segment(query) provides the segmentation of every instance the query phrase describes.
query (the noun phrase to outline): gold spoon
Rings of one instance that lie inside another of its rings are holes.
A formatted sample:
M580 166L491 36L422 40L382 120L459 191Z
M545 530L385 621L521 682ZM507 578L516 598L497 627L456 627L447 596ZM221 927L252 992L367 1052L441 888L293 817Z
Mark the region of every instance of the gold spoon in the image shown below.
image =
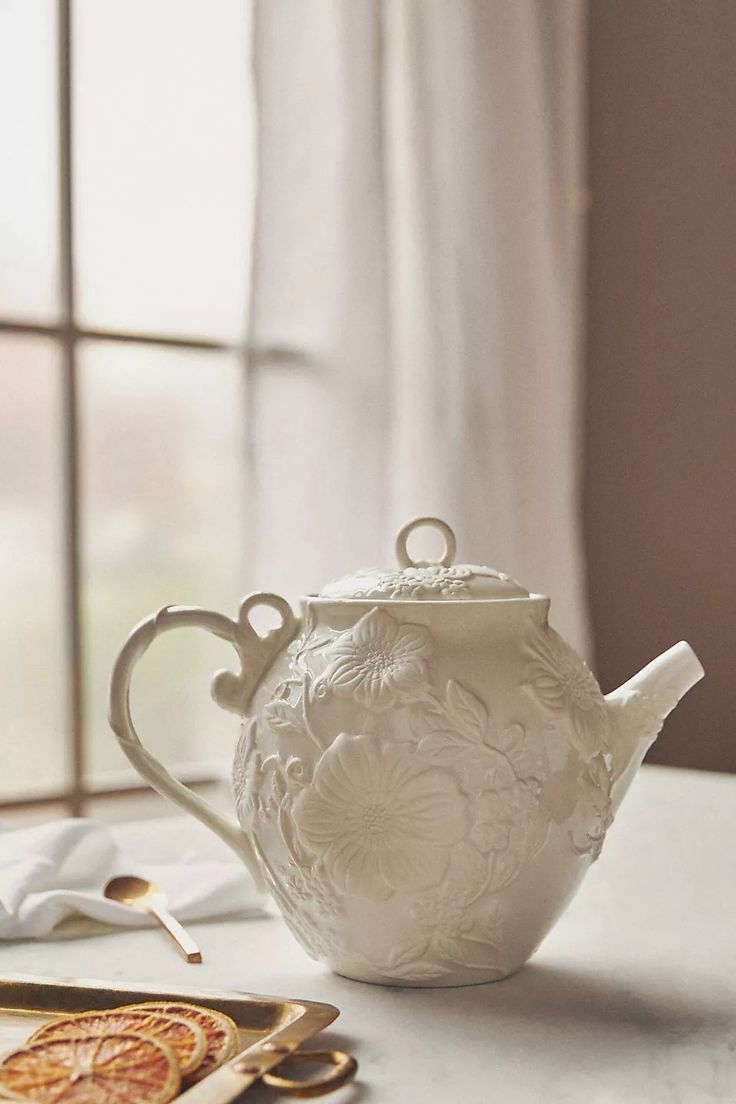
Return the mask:
M167 933L183 955L188 963L202 963L202 955L197 945L183 927L168 911L168 900L166 894L154 883L135 876L118 876L108 881L103 892L106 898L131 907L140 912L152 915Z

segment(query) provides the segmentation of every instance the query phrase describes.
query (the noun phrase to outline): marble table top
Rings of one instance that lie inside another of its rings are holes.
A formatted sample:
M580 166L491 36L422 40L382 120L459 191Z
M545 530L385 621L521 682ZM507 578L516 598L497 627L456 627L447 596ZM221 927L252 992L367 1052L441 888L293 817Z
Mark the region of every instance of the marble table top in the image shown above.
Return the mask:
M359 1082L325 1098L337 1104L493 1104L578 1104L695 1104L736 1099L736 777L656 767L642 769L610 832L600 861L592 868L576 899L530 963L518 975L493 985L441 990L385 988L347 981L311 961L294 941L275 912L262 918L191 925L205 957L202 966L186 965L155 930L115 931L79 924L46 941L0 944L0 974L12 972L233 989L327 1001L341 1008L340 1020L319 1039L354 1053L360 1062ZM154 861L207 835L199 824L174 818L119 827L127 849ZM248 1098L257 1104L277 1099L272 1091L257 1085ZM212 838L213 854L222 846Z

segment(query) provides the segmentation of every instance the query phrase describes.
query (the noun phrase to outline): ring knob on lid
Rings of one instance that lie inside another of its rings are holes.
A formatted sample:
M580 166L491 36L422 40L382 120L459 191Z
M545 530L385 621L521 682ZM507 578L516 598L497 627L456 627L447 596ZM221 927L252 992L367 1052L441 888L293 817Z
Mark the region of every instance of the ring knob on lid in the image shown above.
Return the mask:
M452 528L443 520L429 516L415 518L403 526L397 536L395 546L398 567L394 569L364 569L330 583L320 591L320 597L339 599L372 599L378 601L453 601L528 598L529 592L509 576L492 568L469 564L454 564L456 549L456 538ZM444 552L439 560L414 560L408 550L408 540L415 530L427 527L437 530L444 538Z
M440 519L432 517L420 517L410 521L403 526L397 535L395 544L396 558L401 568L421 568L435 566L451 567L456 553L456 540L454 532L448 524ZM439 561L414 561L408 552L407 544L409 536L417 529L423 527L433 527L443 535L445 543L444 553Z

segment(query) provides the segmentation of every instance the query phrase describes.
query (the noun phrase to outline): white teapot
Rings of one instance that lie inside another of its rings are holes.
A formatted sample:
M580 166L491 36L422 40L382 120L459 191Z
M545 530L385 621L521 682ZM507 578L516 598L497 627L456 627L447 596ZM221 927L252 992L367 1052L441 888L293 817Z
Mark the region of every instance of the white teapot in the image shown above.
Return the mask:
M605 699L586 665L547 623L549 602L498 571L473 565L454 565L455 537L445 522L423 517L404 526L397 539L397 569L358 572L303 600L301 619L275 594L253 593L244 599L237 620L195 607L167 607L136 626L116 661L110 687L110 723L131 762L153 787L207 824L239 854L259 883L270 890L292 932L309 954L345 976L370 982L426 986L470 984L499 979L515 971L530 957L565 907L601 849L619 803L665 717L704 672L689 644L679 642ZM215 702L243 718L232 777L237 826L172 777L139 742L129 711L129 681L136 661L158 634L180 626L201 626L235 645L241 669L216 673L211 687ZM413 563L407 551L407 536L421 524L440 529L446 545L442 561ZM249 623L250 612L259 605L271 606L282 618L279 627L261 638Z

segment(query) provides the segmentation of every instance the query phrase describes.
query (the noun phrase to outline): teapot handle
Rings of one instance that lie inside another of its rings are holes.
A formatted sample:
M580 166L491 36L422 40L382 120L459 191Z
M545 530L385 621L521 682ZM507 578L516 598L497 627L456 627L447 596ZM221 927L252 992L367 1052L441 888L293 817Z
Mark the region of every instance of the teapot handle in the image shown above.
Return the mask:
M110 681L108 714L110 724L124 752L136 770L155 790L198 818L232 848L248 868L260 889L264 889L263 879L252 845L239 825L225 816L174 777L141 743L130 714L130 685L134 667L156 637L174 628L200 627L231 643L238 654L240 665L239 673L224 670L216 673L211 684L212 697L218 705L242 717L246 716L253 696L262 679L280 653L297 634L300 624L288 603L278 595L257 591L244 597L236 621L216 612L197 607L179 606L165 607L142 621L134 628L116 659ZM281 625L261 637L250 623L250 611L259 604L271 607L281 616Z

